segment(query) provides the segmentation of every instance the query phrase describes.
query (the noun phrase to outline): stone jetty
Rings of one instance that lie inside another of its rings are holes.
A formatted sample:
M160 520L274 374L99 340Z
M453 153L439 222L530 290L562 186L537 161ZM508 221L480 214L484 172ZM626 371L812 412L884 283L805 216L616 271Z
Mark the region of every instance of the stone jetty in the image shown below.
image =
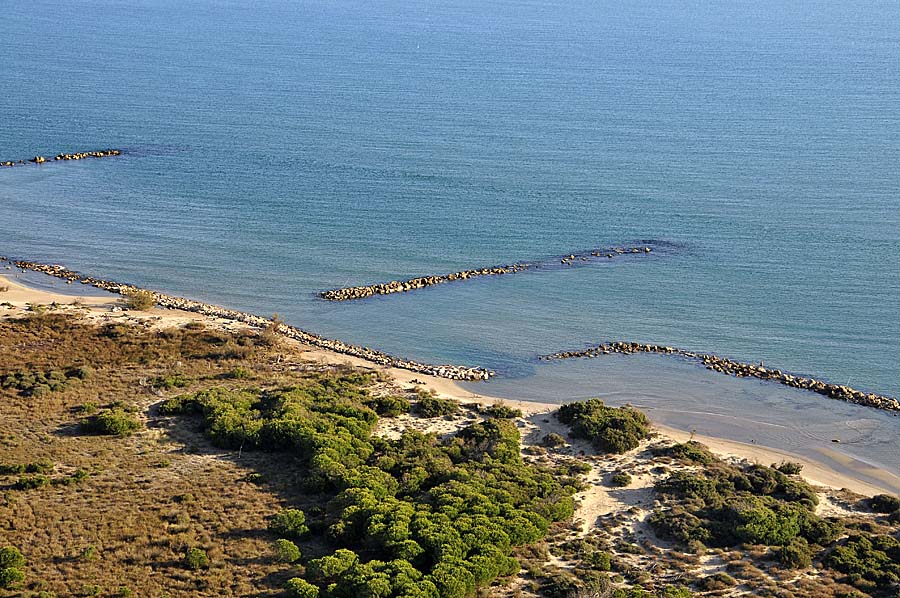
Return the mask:
M421 276L404 281L393 281L368 285L341 288L324 291L318 295L327 301L347 301L361 299L373 296L406 292L455 281L463 281L485 276L495 276L516 273L537 268L546 267L547 263L516 263L511 265L497 266L465 270L442 275ZM618 247L575 254L568 254L559 260L562 265L573 265L578 262L585 262L598 257L609 259L628 254L644 254L653 252L650 246L643 245L639 247Z
M10 167L28 164L28 163L41 164L52 161L64 161L79 160L89 158L99 158L117 156L123 153L118 149L101 150L73 153L61 153L51 158L47 158L43 156L36 156L27 160L7 161L0 162L0 167Z
M141 291L151 292L154 300L161 307L199 313L207 316L240 322L262 329L273 327L278 334L312 346L363 359L381 366L392 367L455 380L488 380L495 372L484 368L453 365L430 365L396 357L371 348L351 345L338 340L328 339L295 327L252 314L192 300L159 293L131 285L84 275L59 265L51 265L19 260L12 263L18 268L43 273L73 283L80 283L125 296Z
M698 361L709 370L738 377L751 377L775 382L796 388L804 389L836 399L889 411L900 411L900 402L895 398L859 391L848 386L832 384L811 378L790 374L781 370L765 367L762 363L754 364L740 362L712 354L698 353L669 346L614 341L575 351L566 351L540 357L541 360L553 360L582 357L590 358L613 354L652 353L677 356Z

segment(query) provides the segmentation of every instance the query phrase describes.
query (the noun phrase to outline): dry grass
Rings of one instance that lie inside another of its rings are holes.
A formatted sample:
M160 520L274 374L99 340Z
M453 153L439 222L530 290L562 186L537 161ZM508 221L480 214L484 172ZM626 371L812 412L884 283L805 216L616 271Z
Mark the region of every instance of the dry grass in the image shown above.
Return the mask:
M12 389L0 391L0 463L31 463L43 458L53 462L50 480L64 480L80 469L90 473L85 479L65 485L58 483L31 490L13 489L17 476L0 476L0 518L3 544L17 545L27 557L25 594L44 591L66 596L94 594L97 585L102 596L118 595L123 587L140 596L259 596L279 594L289 571L273 557L266 519L286 504L303 504L303 498L293 495L292 465L288 457L268 454L234 454L212 448L190 421L164 419L155 415L155 406L162 397L213 384L250 384L258 377L281 383L294 376L289 369L275 365L289 361L251 335L234 335L197 328L156 331L121 325L97 326L79 323L72 317L40 311L23 320L0 320L0 375L17 371L45 371L86 364L94 371L88 379L39 397L24 397ZM146 427L132 437L122 438L83 435L78 425L86 405L104 406L115 403L134 408ZM208 553L211 567L194 572L184 567L181 559L189 547L200 547ZM190 379L190 387L161 393L147 381L175 373ZM250 372L249 380L228 377L239 366Z

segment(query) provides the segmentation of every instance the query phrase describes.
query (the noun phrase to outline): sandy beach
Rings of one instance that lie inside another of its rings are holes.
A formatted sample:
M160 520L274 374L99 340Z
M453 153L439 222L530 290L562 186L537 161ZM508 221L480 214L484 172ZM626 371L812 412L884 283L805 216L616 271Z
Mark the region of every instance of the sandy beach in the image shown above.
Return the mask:
M211 326L232 331L250 328L247 324L174 309L153 308L147 311L123 310L121 296L105 293L78 296L26 286L8 274L0 274L0 289L7 288L0 295L0 317L16 316L27 312L30 305L56 304L58 309L78 312L86 319L98 322L118 321L156 328L164 328L182 325L190 321L202 321ZM824 456L844 467L841 472L820 462L768 447L737 442L726 439L695 435L690 432L653 424L660 438L683 442L691 438L705 444L714 452L727 459L766 464L791 461L803 464L803 477L813 484L834 489L845 489L860 495L872 495L883 492L900 493L900 477L832 451ZM395 368L379 366L362 359L303 344L290 338L285 341L296 344L304 359L323 364L346 364L387 373L400 384L409 387L418 386L463 403L478 403L484 405L500 403L519 409L533 428L530 433L541 435L557 430L559 423L548 415L559 407L555 404L497 398L469 391L451 380ZM865 474L866 481L854 475L855 470Z

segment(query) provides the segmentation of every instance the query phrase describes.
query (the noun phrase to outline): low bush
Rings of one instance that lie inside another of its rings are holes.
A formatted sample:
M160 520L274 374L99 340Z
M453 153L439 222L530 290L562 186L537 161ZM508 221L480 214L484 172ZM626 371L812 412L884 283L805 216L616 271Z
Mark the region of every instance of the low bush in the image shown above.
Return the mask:
M703 578L697 582L697 586L701 591L708 592L718 591L727 589L736 585L736 580L728 574L720 572Z
M551 448L556 448L561 447L566 445L567 443L564 437L556 433L548 433L542 438L541 443L544 447Z
M47 393L63 391L73 381L85 380L89 375L88 368L71 368L65 371L53 370L44 372L36 371L21 371L0 376L0 388L18 391L19 395L25 397L38 397Z
M874 496L868 500L868 505L871 510L878 513L891 513L900 509L900 497L884 494L880 494Z
M309 532L309 528L306 524L306 517L302 510L296 509L285 509L273 517L269 524L269 530L285 538L295 539L299 539Z
M422 393L419 397L413 408L414 412L422 417L429 418L451 415L459 412L460 408L458 403L451 399L446 399Z
M776 553L778 559L782 566L789 569L805 569L811 567L813 553L807 540L801 537L796 537L787 544L779 548Z
M498 403L486 407L483 412L488 417L510 419L522 417L522 410L510 407L502 403Z
M803 466L802 464L795 462L783 461L779 464L775 464L773 463L771 467L787 475L798 475L802 472Z
M21 569L10 567L5 568L0 568L0 589L15 589L23 583L25 579L25 574Z
M318 598L319 594L319 589L317 586L313 585L301 578L290 578L284 587L289 598Z
M661 448L657 448L653 450L654 455L661 456L667 456L688 464L697 464L708 465L720 460L709 451L708 447L696 441L691 440L685 443L680 443L670 446Z
M192 570L199 570L209 567L209 559L207 553L199 547L191 547L186 550L183 559L183 563L186 568Z
M190 385L193 380L191 378L179 373L174 373L163 376L158 376L152 379L150 383L154 388L170 390L174 388L184 388Z
M632 482L632 478L628 473L622 472L618 472L612 476L611 481L612 485L618 487L623 487L627 486Z
M17 587L24 581L25 577L23 570L26 563L25 559L21 552L15 547L11 546L6 546L0 549L0 589L13 589Z
M391 418L392 417L397 417L409 411L411 407L410 403L406 398L399 396L391 395L389 396L377 397L366 402L366 405L373 409L379 416Z
M122 437L129 436L141 428L141 424L139 420L126 410L120 407L114 407L114 408L103 411L82 421L82 425L84 430L89 433L101 435L110 435Z
M292 563L298 561L301 557L301 552L294 542L283 538L275 540L274 547L275 558L280 562L287 563Z
M644 414L630 406L615 408L606 406L601 399L591 399L584 402L579 402L562 405L557 412L558 420L570 426L573 436L591 441L598 450L615 453L624 453L637 447L641 441L649 436L650 426L649 421Z
M13 486L16 490L28 490L40 488L50 484L50 480L46 475L38 474L39 475L24 476L20 477Z
M139 311L146 311L152 308L156 305L156 299L154 294L150 291L139 289L135 289L124 294L126 308Z

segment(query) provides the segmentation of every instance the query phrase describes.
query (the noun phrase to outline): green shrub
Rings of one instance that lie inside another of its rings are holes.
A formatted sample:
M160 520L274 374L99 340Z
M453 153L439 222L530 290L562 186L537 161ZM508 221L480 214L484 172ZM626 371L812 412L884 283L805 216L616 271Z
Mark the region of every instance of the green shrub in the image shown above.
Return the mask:
M612 485L618 487L623 487L627 486L632 482L632 478L628 473L622 472L618 472L612 476L611 481Z
M0 549L0 568L24 568L26 561L20 550L12 546L6 546Z
M498 403L489 406L484 409L484 413L487 417L509 419L518 418L522 417L522 410L510 407L502 403Z
M209 567L209 559L206 552L200 548L196 547L191 547L186 550L183 559L183 563L185 567L191 570L197 570Z
M141 428L141 423L131 414L121 407L117 407L111 409L105 410L95 415L83 420L82 424L85 430L90 433L102 435L110 435L122 437L129 436Z
M89 545L83 549L79 557L81 561L88 562L94 562L100 560L100 555L98 549L94 545Z
M298 561L301 557L301 552L294 542L283 538L275 540L274 549L275 555L277 560L284 563L292 563Z
M41 488L50 484L50 479L45 475L37 474L39 475L24 476L20 477L13 486L16 490L29 490Z
M365 403L371 408L380 416L387 417L397 417L409 411L411 406L409 401L403 397L391 395L389 396L377 397Z
M290 598L318 598L320 589L301 578L290 578L285 587L287 594Z
M719 459L709 451L708 447L696 441L691 440L685 443L680 443L659 449L654 449L653 454L660 456L668 456L685 463L708 465L718 461Z
M38 473L45 474L51 472L54 468L53 462L50 460L45 458L25 465L25 473Z
M2 464L0 467L0 475L13 475L25 473L26 469L26 464Z
M252 371L248 369L241 366L239 366L226 373L224 377L232 379L244 379L251 378L253 375Z
M782 566L789 569L805 569L811 567L812 563L812 551L807 540L801 537L796 537L787 544L781 547L777 551L777 557Z
M567 444L565 438L560 435L556 433L548 433L542 438L541 443L544 447L551 448L556 448L564 446Z
M708 592L723 590L732 587L736 585L736 580L729 575L721 572L706 577L697 582L697 586L701 591Z
M190 385L193 380L181 373L173 373L163 376L158 376L151 380L151 384L154 388L170 390L174 388L184 388Z
M7 567L5 568L0 568L0 588L5 589L13 589L19 586L25 580L25 575L23 571L17 568L11 567Z
M562 405L557 412L558 420L570 426L573 436L591 441L598 450L615 453L624 453L637 447L641 441L649 436L649 421L644 414L630 406L616 408L608 407L599 399L591 399L587 401Z
M285 509L273 517L269 524L269 530L277 534L286 538L299 539L309 531L303 511L298 509Z
M451 415L459 412L460 407L456 401L425 394L421 394L418 399L413 408L415 412L422 417L429 418Z
M884 494L880 494L868 499L869 507L874 511L878 513L891 513L900 509L900 497Z
M154 294L150 291L140 289L136 289L124 293L126 307L139 311L147 311L156 305L156 299Z
M803 468L802 464L795 462L783 461L779 464L772 464L772 468L776 469L782 473L789 475L796 475L800 474Z
M847 575L850 581L862 579L872 582L881 590L888 590L900 581L900 540L892 536L859 534L848 538L845 544L834 549L824 560L825 566Z

